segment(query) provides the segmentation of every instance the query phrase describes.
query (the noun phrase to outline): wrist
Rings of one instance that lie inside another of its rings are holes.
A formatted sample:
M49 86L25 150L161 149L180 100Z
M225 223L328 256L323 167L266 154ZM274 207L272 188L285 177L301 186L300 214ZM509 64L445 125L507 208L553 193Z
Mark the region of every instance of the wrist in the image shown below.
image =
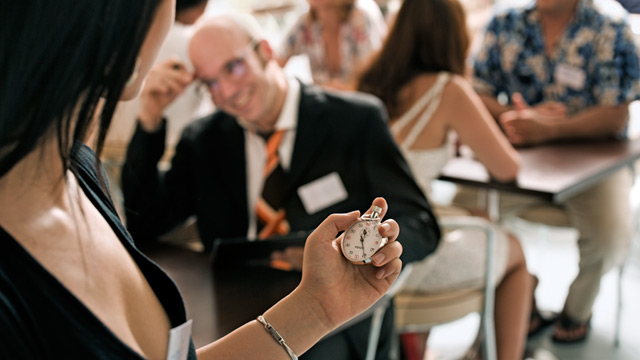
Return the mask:
M324 310L317 301L307 292L298 287L290 294L264 313L263 315L269 322L279 333L296 354L300 355L306 351L324 336L336 327L329 322Z
M291 295L300 303L305 304L305 310L311 312L313 317L314 322L322 332L327 333L333 330L343 323L343 321L335 321L325 306L319 301L317 296L315 296L310 292L303 287L305 286L298 286Z
M558 118L546 123L546 138L545 140L549 141L556 140L562 138L563 127L567 122L568 118Z
M162 119L163 119L161 115L151 115L141 112L138 116L138 120L143 130L150 133L157 132L161 128L162 124Z

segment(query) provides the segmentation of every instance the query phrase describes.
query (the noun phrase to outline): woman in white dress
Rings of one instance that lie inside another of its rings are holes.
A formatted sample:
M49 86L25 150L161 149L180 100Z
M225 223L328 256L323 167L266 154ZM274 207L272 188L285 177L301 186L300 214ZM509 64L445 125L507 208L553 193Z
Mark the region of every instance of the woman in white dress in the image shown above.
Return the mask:
M374 57L359 79L358 89L378 96L387 106L391 120L391 130L424 192L430 193L430 184L455 151L455 141L452 134L457 134L459 141L472 149L476 158L484 164L493 178L499 181L515 181L519 166L518 154L509 143L465 78L465 61L469 43L463 8L456 0L405 0L382 49ZM499 234L495 253L497 278L495 317L498 358L503 359L521 359L524 351L533 290L532 277L527 271L525 259L519 242L491 223ZM486 256L486 236L480 231L458 230L446 234L436 252L415 266L405 290L430 293L484 287L484 263Z

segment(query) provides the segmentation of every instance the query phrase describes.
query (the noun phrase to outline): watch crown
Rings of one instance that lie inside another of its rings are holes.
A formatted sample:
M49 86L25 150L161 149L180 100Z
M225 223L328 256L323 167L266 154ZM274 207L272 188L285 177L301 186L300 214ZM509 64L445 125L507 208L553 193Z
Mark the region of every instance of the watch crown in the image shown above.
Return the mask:
M378 219L380 214L382 210L381 208L377 206L373 206L372 211L371 218L374 219Z

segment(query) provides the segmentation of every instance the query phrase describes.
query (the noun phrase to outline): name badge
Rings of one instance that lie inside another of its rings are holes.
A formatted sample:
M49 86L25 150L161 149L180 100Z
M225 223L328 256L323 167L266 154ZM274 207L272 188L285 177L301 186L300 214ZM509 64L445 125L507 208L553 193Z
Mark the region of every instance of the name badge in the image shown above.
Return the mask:
M308 215L335 204L348 198L348 194L337 172L333 172L315 180L298 188L297 192Z
M183 324L176 327L170 330L167 354L166 360L186 360L188 355L189 348L192 330L192 320L190 319Z
M561 63L556 66L554 76L556 82L562 85L566 86L575 90L582 90L584 87L586 78L586 74L582 69L571 66L567 64Z

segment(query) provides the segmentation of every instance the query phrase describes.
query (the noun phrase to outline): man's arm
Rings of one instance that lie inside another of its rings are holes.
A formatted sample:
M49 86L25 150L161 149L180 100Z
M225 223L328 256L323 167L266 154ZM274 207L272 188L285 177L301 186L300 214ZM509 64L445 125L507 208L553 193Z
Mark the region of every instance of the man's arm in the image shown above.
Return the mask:
M145 131L139 125L128 147L125 163L122 172L122 186L126 213L127 227L136 241L147 241L167 232L187 219L194 211L193 179L188 178L193 174L192 170L190 146L188 141L183 138L176 149L171 168L167 173L159 172L157 165L164 151L166 127L164 123L157 132L151 133Z
M190 158L182 155L174 157L174 172L181 175L168 175L178 181L166 181L165 177L158 170L157 165L165 150L167 125L163 115L164 111L185 89L193 80L193 76L179 60L173 58L154 65L150 71L140 96L140 107L137 127L127 150L126 160L122 172L122 184L127 222L127 226L136 241L143 241L154 238L170 230L188 217L193 208L188 192L192 186L187 176L193 174L189 170ZM189 147L183 144L183 150Z
M539 108L526 106L505 112L499 117L499 121L506 135L513 145L528 145L546 142L554 140L594 138L604 138L619 134L624 131L628 117L628 103L616 106L596 106L571 116L559 114L546 113Z
M395 219L401 227L399 240L404 248L402 259L404 263L419 260L432 253L437 246L441 235L440 230L429 203L414 179L407 164L395 142L388 128L384 113L380 108L371 106L366 113L366 132L362 135L365 140L364 157L366 179L372 194L386 198L391 210L387 217Z

